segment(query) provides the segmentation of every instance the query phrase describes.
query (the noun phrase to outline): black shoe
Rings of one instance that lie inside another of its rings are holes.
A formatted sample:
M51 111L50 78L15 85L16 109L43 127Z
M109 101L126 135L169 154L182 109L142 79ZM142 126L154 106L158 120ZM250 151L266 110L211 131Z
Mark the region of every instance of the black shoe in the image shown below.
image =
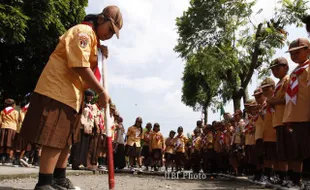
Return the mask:
M75 190L75 187L71 181L67 178L59 179L55 179L54 177L53 182L53 186L54 188L62 190L62 189L65 190Z
M36 185L34 189L35 190L56 190L53 186L49 185L40 186Z

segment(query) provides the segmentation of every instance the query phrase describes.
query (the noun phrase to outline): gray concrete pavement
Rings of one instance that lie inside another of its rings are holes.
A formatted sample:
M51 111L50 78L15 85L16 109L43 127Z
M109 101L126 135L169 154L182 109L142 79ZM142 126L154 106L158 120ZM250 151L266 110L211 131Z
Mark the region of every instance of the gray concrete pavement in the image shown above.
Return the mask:
M227 190L238 189L254 189L252 190L265 189L262 187L248 182L236 180L232 180L225 178L221 178L201 180L177 179L173 180L165 179L164 177L154 176L148 176L124 174L116 174L115 178L116 184L115 190L166 190L170 189L177 190L205 190L222 189ZM106 174L102 175L96 175L74 176L69 176L72 182L83 190L103 190L108 189L108 178ZM33 189L38 179L32 178L24 178L22 179L18 179L4 180L0 181L0 190L24 190Z

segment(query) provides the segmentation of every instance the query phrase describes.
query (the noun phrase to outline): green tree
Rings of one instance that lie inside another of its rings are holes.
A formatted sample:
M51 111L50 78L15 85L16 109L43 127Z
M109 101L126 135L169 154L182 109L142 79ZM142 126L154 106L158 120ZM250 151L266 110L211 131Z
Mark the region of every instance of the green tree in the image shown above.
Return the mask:
M272 57L275 53L275 49L283 47L286 42L287 33L285 32L284 27L295 22L299 26L299 19L303 15L307 9L305 1L301 0L290 1L286 0L282 2L282 6L273 17L266 21L256 24L251 22L250 17L261 12L253 13L252 9L255 2L250 2L243 0L192 0L188 9L182 16L176 19L176 23L179 35L178 42L174 50L185 60L187 65L192 63L192 57L208 57L208 59L198 59L197 65L201 65L200 69L203 67L208 67L203 69L207 71L206 76L211 74L211 78L207 77L205 81L211 89L218 89L208 97L209 106L219 107L219 98L225 103L230 100L233 100L235 109L240 109L240 103L242 97L245 102L248 98L247 87L250 82L254 72L257 71L261 76L267 73L267 71L264 63L269 63ZM183 92L183 102L187 99L193 99L189 96ZM188 82L183 80L183 88L192 84L184 84ZM186 75L186 66L184 73ZM192 105L186 104L192 107Z
M88 2L87 0L61 0L63 1L51 0L17 1L5 1L0 6L0 10L6 10L0 13L1 22L0 43L1 50L0 67L0 86L1 98L5 98L10 97L19 100L22 96L28 92L32 92L40 74L46 63L51 53L55 48L58 42L58 38L68 29L72 26L81 22L85 15L85 8Z

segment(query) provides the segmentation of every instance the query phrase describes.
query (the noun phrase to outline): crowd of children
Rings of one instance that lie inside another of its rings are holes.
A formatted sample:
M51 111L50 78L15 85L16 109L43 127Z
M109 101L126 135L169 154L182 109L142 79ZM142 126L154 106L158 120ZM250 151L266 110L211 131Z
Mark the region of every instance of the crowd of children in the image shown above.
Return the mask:
M253 180L275 183L290 187L302 187L303 160L310 158L310 143L308 139L310 135L310 72L309 68L310 44L308 39L300 38L290 43L289 51L292 61L298 65L288 76L289 67L288 60L282 56L274 60L269 67L274 77L278 79L277 83L271 78L265 78L253 94L254 99L248 100L244 105L244 111L236 110L233 115L225 112L223 121L215 121L211 124L205 125L198 120L195 128L190 136L183 135L183 127L178 127L176 132L172 130L166 139L160 131L160 124L147 123L145 128L142 127L142 118L138 117L133 126L129 127L126 134L123 124L123 120L118 113L114 104L110 102L110 112L113 118L113 143L115 168L122 169L127 166L126 156L129 160L128 165L132 170L137 164L141 169L144 165L146 170L158 171L163 165L166 170L178 171L191 169L195 172L226 172L238 175L254 175ZM98 168L102 168L106 163L106 155L107 151L104 121L104 113L98 104L93 101L94 93L88 89L85 93L85 101L79 124L80 130L78 143L72 146L69 161L74 169L81 169L81 167L92 170ZM0 134L0 151L2 163L11 163L28 167L31 164L38 165L40 154L40 146L24 140L19 134L20 129L29 104L29 94L18 112L15 108L15 102L11 99L5 100L5 107L1 112L0 123L1 127Z

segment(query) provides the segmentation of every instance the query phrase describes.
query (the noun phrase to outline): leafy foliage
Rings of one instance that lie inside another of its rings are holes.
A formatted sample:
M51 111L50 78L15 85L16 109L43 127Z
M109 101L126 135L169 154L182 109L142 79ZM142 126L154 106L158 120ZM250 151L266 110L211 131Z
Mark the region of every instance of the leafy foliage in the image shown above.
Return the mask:
M87 0L40 0L28 1L13 0L9 1L4 1L0 6L1 11L0 16L1 23L0 34L0 45L2 55L0 59L0 88L1 97L4 98L10 97L19 100L28 92L33 91L38 78L47 61L49 56L56 46L58 42L58 38L68 29L72 26L81 22L85 15L85 8L88 2Z
M178 42L174 49L186 62L183 80L183 92L182 101L187 105L193 107L195 111L202 107L211 106L217 109L221 104L221 100L225 103L230 100L234 100L234 105L235 109L240 109L240 101L243 96L245 102L247 98L247 87L255 71L261 76L268 74L266 67L275 53L275 48L281 48L285 45L288 33L285 30L285 26L296 23L299 26L307 8L305 0L283 0L282 6L271 19L255 24L251 22L250 17L261 12L253 13L252 8L255 3L244 0L192 0L188 9L182 16L176 19L176 23L179 35Z

